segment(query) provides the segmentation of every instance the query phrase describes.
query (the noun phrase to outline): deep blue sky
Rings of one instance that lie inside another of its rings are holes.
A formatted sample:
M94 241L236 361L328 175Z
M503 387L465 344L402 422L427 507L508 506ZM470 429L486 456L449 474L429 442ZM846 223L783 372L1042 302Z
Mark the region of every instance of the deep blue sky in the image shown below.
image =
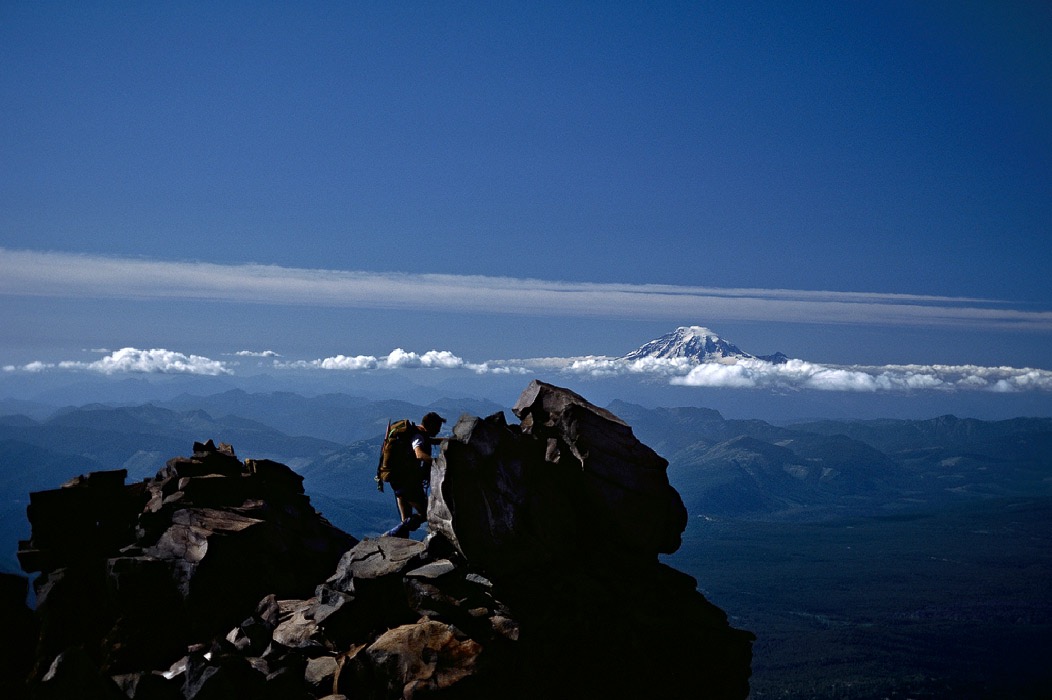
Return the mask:
M882 2L512 3L4 2L0 8L0 270L10 278L0 290L0 365L75 360L74 350L129 346L211 354L266 348L300 359L446 348L472 361L504 357L622 353L678 325L706 325L757 354L775 351L827 363L969 363L1052 369L1052 10L1046 2ZM369 303L320 301L317 287L304 296L258 299L206 290L192 303L186 290L121 290L122 271L77 288L66 287L71 253L90 268L101 258L169 264L220 263L236 278L250 262L289 270L448 275L608 285L719 289L751 289L749 305L668 309L656 298L626 313L542 299L512 314L428 291L420 312L383 311ZM768 306L762 290L876 294L848 309ZM948 319L905 318L870 302L901 304L906 294L923 307L965 309ZM225 342L200 328L211 323L238 336ZM27 267L24 252L42 257Z

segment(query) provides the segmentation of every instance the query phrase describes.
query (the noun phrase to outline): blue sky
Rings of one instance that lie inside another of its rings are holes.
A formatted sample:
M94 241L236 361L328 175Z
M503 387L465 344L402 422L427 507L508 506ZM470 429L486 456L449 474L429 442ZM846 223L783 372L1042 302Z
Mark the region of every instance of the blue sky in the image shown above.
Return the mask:
M1043 2L725 3L170 3L6 2L0 6L0 363L6 372L85 370L122 347L228 363L237 351L272 352L285 363L446 351L471 366L504 359L617 356L680 325L705 325L756 355L778 351L809 362L840 366L937 365L1052 369L1052 10ZM1049 394L1044 374L1019 392Z

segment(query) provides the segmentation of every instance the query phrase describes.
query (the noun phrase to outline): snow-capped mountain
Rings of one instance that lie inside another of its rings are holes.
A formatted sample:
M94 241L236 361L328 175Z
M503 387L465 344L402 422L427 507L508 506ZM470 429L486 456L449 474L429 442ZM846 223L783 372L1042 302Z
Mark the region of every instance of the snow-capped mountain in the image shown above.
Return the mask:
M779 364L785 362L788 358L780 352L769 356L756 356L742 350L735 345L721 338L708 328L697 326L682 326L674 331L649 342L621 358L630 361L648 358L685 358L698 363L711 362L726 362L730 360L749 358L758 359Z

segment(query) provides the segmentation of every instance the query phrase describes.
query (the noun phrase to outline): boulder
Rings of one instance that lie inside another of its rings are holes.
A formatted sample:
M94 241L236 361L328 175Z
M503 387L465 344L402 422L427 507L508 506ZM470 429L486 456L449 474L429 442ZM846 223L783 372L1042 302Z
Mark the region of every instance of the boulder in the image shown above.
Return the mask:
M192 457L173 458L152 480L126 486L124 470L83 475L54 490L32 494L28 514L32 527L31 539L20 545L19 558L24 570L42 572L35 584L40 628L35 676L39 681L57 655L76 645L99 669L115 675L165 667L193 641L221 636L251 615L262 597L272 594L282 598L306 597L331 573L341 557L358 540L337 529L312 509L302 489L302 479L286 466L267 460L240 462L230 446L195 442ZM199 678L205 688L218 683ZM223 668L224 676L241 672Z
M447 691L475 676L482 646L450 625L424 618L418 623L400 626L386 632L354 658L353 664L360 666L355 672L357 676L384 680L380 683L372 683L367 697L380 698L414 698L433 697L441 691ZM447 695L455 697L454 692Z
M339 661L333 656L326 655L311 659L307 662L304 674L304 680L309 691L313 694L322 696L331 694L335 688L336 678L340 669Z
M428 526L454 544L462 554L480 568L497 572L511 572L595 555L599 551L617 553L620 557L656 561L658 554L676 551L687 522L687 510L666 476L667 461L637 439L629 426L610 412L597 407L571 391L534 380L512 409L522 421L520 426L507 426L502 413L485 419L463 416L453 429L454 438L445 443L433 469Z
M522 431L546 442L546 461L567 470L579 470L583 477L582 506L592 526L590 530L600 532L605 540L614 540L632 553L644 556L675 552L678 548L689 516L678 493L670 484L666 473L668 462L634 436L631 427L609 411L595 406L573 391L534 380L523 393L512 410L522 422Z

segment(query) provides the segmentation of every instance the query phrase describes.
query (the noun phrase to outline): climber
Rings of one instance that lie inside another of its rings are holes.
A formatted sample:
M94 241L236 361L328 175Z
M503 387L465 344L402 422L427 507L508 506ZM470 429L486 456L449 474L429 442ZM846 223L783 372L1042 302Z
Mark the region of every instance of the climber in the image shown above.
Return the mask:
M390 483L394 492L401 522L382 536L406 537L426 520L427 504L427 492L430 482L431 465L433 460L431 453L434 440L446 419L433 411L423 416L419 424L413 425L410 420L400 421L389 428L382 451L381 466L378 472L378 479Z

